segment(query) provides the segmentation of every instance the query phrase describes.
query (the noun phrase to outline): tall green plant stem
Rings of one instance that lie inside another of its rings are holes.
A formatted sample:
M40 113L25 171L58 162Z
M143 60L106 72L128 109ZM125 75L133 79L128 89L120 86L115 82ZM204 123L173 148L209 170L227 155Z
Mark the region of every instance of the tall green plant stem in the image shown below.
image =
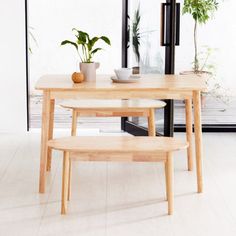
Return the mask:
M199 21L195 20L194 25L194 47L195 51L194 60L194 71L196 74L199 70L199 66L198 53L197 37L197 30L198 22Z

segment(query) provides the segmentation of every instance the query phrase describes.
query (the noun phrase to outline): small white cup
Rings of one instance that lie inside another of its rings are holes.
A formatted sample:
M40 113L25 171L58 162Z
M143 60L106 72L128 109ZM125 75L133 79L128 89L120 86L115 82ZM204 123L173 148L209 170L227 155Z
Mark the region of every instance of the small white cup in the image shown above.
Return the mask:
M132 69L128 68L119 68L121 69L116 69L114 70L116 75L118 79L125 80L129 79L129 78L132 74Z

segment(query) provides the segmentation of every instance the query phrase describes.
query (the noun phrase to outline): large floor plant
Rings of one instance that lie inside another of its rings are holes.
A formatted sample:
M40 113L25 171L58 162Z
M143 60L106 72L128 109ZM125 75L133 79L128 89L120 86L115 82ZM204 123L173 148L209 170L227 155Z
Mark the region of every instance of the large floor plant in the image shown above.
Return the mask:
M218 8L218 2L215 0L184 0L183 10L183 14L190 14L194 20L194 56L193 67L194 73L199 73L201 72L199 63L198 52L198 37L197 33L198 25L201 24L206 24L211 17Z
M135 54L136 58L136 59L139 65L140 59L140 53L139 49L140 45L140 22L141 18L140 11L140 4L137 9L138 10L135 10L133 23L132 24L132 34L133 46L133 50Z

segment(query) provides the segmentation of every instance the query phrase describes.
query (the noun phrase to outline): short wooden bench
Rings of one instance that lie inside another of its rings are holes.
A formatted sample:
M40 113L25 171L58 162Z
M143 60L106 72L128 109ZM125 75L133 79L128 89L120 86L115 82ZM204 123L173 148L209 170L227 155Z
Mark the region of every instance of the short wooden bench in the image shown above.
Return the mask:
M148 128L149 136L155 136L156 132L155 123L155 109L160 109L165 107L166 103L162 101L157 100L143 99L132 99L122 100L118 99L110 100L100 100L96 99L96 100L91 99L89 100L68 100L62 103L61 106L68 109L72 109L72 124L71 135L76 136L77 121L79 116L85 116L108 117L147 117L148 124Z
M62 182L62 191L61 214L66 214L67 210L67 202L70 197L71 167L71 160L86 161L97 161L130 162L165 162L166 190L168 205L168 213L170 216L173 212L173 166L172 153L178 150L187 148L188 144L185 142L174 138L166 137L142 137L124 136L112 137L114 136L80 137L73 136L71 137L61 138L48 141L48 147L56 150L60 150L64 152Z

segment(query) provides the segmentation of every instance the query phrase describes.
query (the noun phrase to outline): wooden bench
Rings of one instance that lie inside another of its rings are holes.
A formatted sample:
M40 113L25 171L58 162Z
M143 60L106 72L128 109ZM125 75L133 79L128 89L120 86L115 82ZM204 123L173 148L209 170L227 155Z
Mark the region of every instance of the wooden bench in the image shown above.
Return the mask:
M48 141L48 147L56 150L60 150L64 152L62 182L62 191L61 214L66 214L67 210L67 202L70 198L70 194L71 170L70 166L72 160L83 161L92 161L135 162L165 162L166 190L168 205L168 213L170 216L173 212L173 166L172 153L178 150L187 148L188 144L185 142L174 138L164 137L143 137L123 136L113 137L109 136L89 137L80 137L72 136L70 137L56 139Z
M100 100L96 99L96 100L90 99L92 100L74 100L66 101L60 105L63 107L72 110L72 122L71 135L76 137L76 132L78 116L85 116L108 117L147 117L148 121L148 130L149 136L155 136L156 132L155 123L155 109L165 108L166 103L158 100L143 99L139 99L117 100L118 99L110 100Z

